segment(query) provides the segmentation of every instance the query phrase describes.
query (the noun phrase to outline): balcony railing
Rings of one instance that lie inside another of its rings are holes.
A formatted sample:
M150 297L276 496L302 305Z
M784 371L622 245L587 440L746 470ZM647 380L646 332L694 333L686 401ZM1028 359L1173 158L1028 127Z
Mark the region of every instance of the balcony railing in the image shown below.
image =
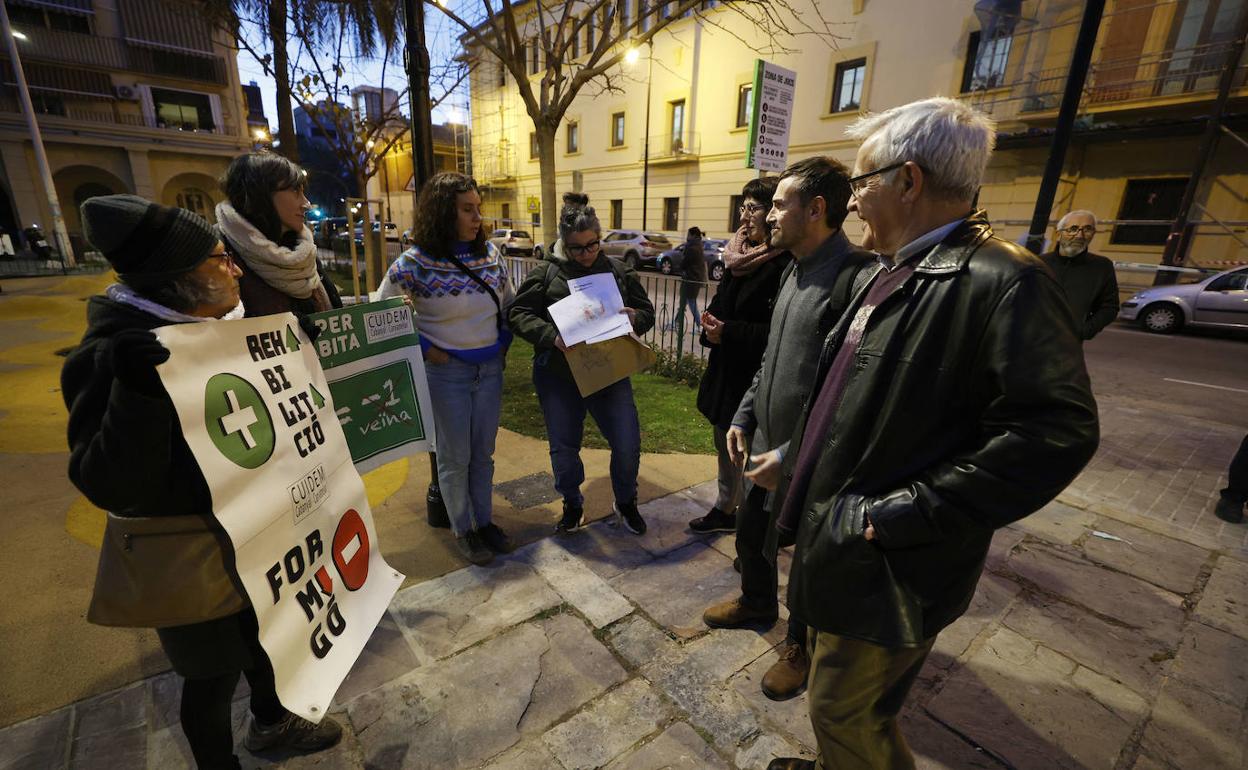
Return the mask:
M674 163L697 160L700 154L700 134L693 132L685 132L681 134L671 134L651 135L648 140L648 157L650 163ZM642 155L638 160L644 160L647 152L643 146Z
M225 61L222 57L172 51L131 44L119 38L87 35L50 29L24 31L27 39L20 42L22 60L54 62L118 71L128 71L222 85L228 82Z
M168 125L161 121L147 118L141 114L124 111L110 100L82 98L75 95L60 95L53 92L32 90L36 113L41 124L71 128L75 123L122 128L140 128L161 129L193 134L208 134L223 135L227 133L223 126L208 128ZM21 107L12 90L5 89L0 95L0 113L21 113Z
M515 150L510 144L505 142L501 144L474 147L472 159L474 174L479 181L485 184L497 184L510 182L514 180L516 175L516 167Z
M1086 109L1147 100L1179 98L1214 93L1233 43L1219 42L1182 49L1171 49L1138 56L1096 60L1090 66L1083 92L1082 107ZM1059 107L1069 69L1065 66L1032 72L1020 72L1017 79L997 90L985 92L978 106L1000 117L1026 117L1026 113L1051 112ZM1241 61L1233 86L1242 88L1248 78L1248 65ZM975 99L977 91L964 95Z

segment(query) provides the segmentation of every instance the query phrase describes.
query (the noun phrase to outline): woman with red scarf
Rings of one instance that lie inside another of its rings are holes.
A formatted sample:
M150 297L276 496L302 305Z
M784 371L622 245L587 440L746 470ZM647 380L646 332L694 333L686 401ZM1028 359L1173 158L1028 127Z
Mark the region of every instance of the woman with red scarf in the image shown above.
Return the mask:
M728 457L726 435L742 398L759 368L766 348L773 305L784 269L791 258L788 252L771 248L766 219L778 181L774 177L750 180L744 187L740 217L741 225L723 252L726 271L715 296L702 314L702 344L711 348L707 368L700 384L697 406L712 424L718 456L718 495L716 504L706 515L689 522L694 532L735 531L736 519L735 512L742 496L742 471Z

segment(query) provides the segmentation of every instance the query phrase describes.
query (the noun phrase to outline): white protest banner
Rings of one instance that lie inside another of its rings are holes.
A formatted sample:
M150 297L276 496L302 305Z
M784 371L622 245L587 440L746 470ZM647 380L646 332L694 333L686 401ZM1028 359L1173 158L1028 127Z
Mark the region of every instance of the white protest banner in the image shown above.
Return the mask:
M795 92L796 73L766 61L756 59L752 112L747 147L747 167L767 171L781 171L786 167L790 128Z
M186 324L158 328L155 333L172 355L157 369L176 407L184 436L210 487L214 512L234 545L236 569L259 619L260 639L274 666L278 696L287 709L315 722L323 718L334 694L368 640L404 577L383 560L362 480L353 465L316 352L291 313L249 319Z
M321 330L315 344L356 469L363 473L407 455L435 450L435 431L419 336L415 328L411 309L400 297L318 313L309 316Z

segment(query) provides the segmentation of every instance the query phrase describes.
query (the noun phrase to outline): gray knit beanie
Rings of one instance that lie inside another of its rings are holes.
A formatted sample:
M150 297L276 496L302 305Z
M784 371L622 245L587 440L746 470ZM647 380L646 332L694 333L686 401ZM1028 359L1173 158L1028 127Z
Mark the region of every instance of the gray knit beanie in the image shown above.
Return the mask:
M195 213L179 208L164 206L134 195L110 195L89 198L80 207L85 238L105 256L121 277L137 276L157 277L177 275L194 269L208 257L218 243L218 237L211 225Z

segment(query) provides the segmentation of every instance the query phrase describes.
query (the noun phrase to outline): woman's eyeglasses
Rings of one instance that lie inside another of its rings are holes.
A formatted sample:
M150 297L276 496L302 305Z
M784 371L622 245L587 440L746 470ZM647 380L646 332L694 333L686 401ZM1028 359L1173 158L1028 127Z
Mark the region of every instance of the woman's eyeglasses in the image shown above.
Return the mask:
M578 256L590 252L595 252L600 248L601 240L595 240L583 245L564 243L565 252L572 256Z
M758 213L766 211L768 207L755 203L744 203L739 206L739 211L742 216L751 217Z

